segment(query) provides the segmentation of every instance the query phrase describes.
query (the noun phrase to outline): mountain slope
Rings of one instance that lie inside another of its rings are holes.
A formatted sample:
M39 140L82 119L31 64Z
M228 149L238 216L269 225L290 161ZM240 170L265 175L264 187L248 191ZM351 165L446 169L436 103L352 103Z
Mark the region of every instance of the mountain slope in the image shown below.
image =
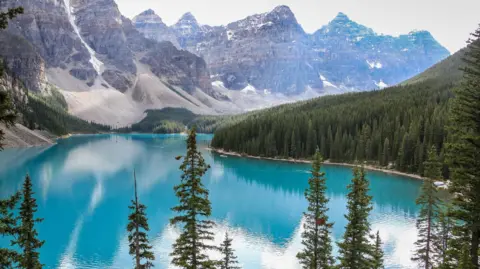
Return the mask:
M450 54L426 31L418 31L396 37L376 34L373 30L351 20L341 12L329 23L311 35L306 33L299 24L290 8L286 6L279 6L269 12L253 15L225 26L215 26L201 25L191 13L186 13L171 28L176 34L179 45L191 52L201 56L205 59L213 81L231 90L255 89L256 93L269 93L295 96L313 90L316 96L325 94L338 93L359 90L370 90L396 84L421 72Z
M22 5L25 9L25 13L12 20L6 32L0 33L0 42L6 49L0 53L11 70L34 92L48 94L47 88L49 83L57 86L65 96L71 113L89 121L111 125L129 125L142 119L146 109L158 109L169 106L186 108L198 114L214 114L226 112L241 112L238 108L229 104L227 96L212 90L209 73L203 59L184 50L179 50L169 42L160 43L146 37L136 29L130 20L122 16L113 0L65 0L61 1L39 0L8 0L1 3L2 7Z
M364 160L384 166L391 166L399 170L422 174L426 150L435 145L440 154L443 150L445 136L444 125L446 121L447 103L452 96L451 90L461 78L458 74L450 77L454 80L446 81L444 77L458 72L457 60L464 54L462 50L421 75L416 81L403 86L392 87L385 90L323 97L299 103L284 105L253 114L245 120L226 128L217 130L211 144L216 148L259 156L277 157L310 158L318 145L324 158L334 161L349 162Z

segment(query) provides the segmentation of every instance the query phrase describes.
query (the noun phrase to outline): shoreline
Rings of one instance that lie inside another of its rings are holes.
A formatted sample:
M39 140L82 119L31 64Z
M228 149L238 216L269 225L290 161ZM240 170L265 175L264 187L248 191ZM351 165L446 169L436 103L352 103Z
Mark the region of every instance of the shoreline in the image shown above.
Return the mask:
M238 152L228 152L221 149L217 149L209 147L207 150L217 153L217 154L238 157L244 158L243 157L252 159L265 160L277 161L293 163L298 163L311 164L313 161L302 159L287 159L267 157L262 157L236 153ZM418 180L423 180L423 178L419 175L402 172L399 171L380 168L369 165L364 165L364 168L367 170L375 171L393 175L396 175ZM324 161L323 164L326 165L353 167L359 166L359 165L348 163L339 163L327 161Z

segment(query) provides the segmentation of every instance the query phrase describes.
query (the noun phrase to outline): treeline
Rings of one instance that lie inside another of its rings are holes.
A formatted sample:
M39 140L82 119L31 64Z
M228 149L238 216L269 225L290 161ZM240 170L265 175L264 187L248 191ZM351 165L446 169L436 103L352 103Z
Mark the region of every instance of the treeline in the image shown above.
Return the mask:
M147 115L140 122L133 124L130 127L120 128L115 131L126 133L134 132L145 133L164 133L183 132L185 126L190 127L195 126L197 131L200 133L212 133L218 129L229 126L244 119L255 112L236 115L198 115L184 108L178 108L169 107L157 110L149 110L145 111ZM183 125L180 131L180 125Z
M429 81L416 84L390 88L385 90L323 97L298 104L285 105L252 115L245 120L231 126L216 131L212 143L212 147L259 156L290 158L311 158L318 146L322 155L328 160L340 162L367 161L385 166L392 165L398 170L422 174L427 149L434 145L442 155L444 149L444 145L447 134L444 127L447 119L447 109L448 101L452 96L451 90L452 84L439 85Z
M167 134L174 133L180 133L185 131L186 126L180 122L164 120L159 122L153 130L153 133Z
M21 115L20 121L26 126L31 129L41 129L46 130L56 135L64 135L70 133L88 133L109 132L112 128L109 126L86 121L69 114L65 108L66 107L66 103L60 92L53 91L52 96L48 96L46 97L34 94L29 94L28 104L17 108Z

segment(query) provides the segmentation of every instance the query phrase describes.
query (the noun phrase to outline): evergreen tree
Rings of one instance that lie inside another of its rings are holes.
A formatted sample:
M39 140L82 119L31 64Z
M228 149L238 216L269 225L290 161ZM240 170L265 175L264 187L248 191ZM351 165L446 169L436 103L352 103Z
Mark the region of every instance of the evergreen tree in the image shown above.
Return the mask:
M19 258L19 264L20 268L31 269L39 269L43 266L40 262L38 249L41 248L44 243L45 242L38 239L38 234L35 228L35 223L43 222L43 219L33 217L37 210L36 199L33 197L34 193L32 189L32 183L29 175L27 175L24 182L22 192L22 202L20 208L19 216L17 217L17 221L19 221L19 226L15 229L16 236L12 243L14 245L18 245L22 252L21 256Z
M134 170L134 189L135 199L131 201L133 203L129 207L131 213L128 218L129 222L127 226L129 245L129 254L132 255L135 261L135 269L145 269L152 268L153 264L152 262L155 258L153 252L151 251L152 247L149 243L148 237L147 233L149 230L148 220L146 214L146 206L138 202L136 178ZM146 260L146 262L142 264L142 260Z
M462 85L455 91L455 97L450 110L450 142L448 145L448 152L449 166L451 170L452 185L450 189L455 196L454 200L455 210L454 215L460 228L464 230L468 230L469 238L469 248L472 267L479 268L480 219L480 100L480 26L473 34L468 46L465 59L466 66L463 70L464 74L464 79Z
M1 90L0 91L0 123L4 124L8 127L13 124L16 116L14 110L13 103L8 92ZM0 128L0 150L4 148L3 147L2 141L4 140L4 135L5 135L4 131Z
M434 259L436 267L440 269L454 269L453 263L452 252L452 248L451 244L454 240L453 229L455 223L451 216L452 210L451 204L447 202L447 205L439 212L437 225L438 229L437 235L434 239L433 245L434 251Z
M318 148L317 148L312 165L311 176L308 181L310 186L305 192L305 196L309 204L307 210L304 214L305 219L304 230L302 234L302 238L303 250L296 255L304 269L309 269L332 268L333 263L332 250L330 235L333 224L328 222L327 209L327 204L329 200L326 196L326 182L325 173L320 171L322 162L322 158Z
M208 198L208 191L201 182L201 178L210 166L206 164L201 154L197 149L196 142L196 130L194 126L189 132L187 142L187 153L179 170L183 171L180 184L174 187L175 192L181 203L171 209L178 214L178 215L169 220L172 225L183 224L183 230L179 237L173 245L173 251L171 254L173 257L172 263L179 267L187 269L199 269L214 268L215 262L210 260L205 251L216 248L207 243L213 240L213 232L211 232L214 223L207 219L211 214L211 204ZM182 155L176 158L181 159Z
M428 159L425 163L425 175L426 177L423 182L421 193L416 202L420 206L420 210L416 225L417 227L418 238L415 243L416 249L412 260L418 263L422 268L429 269L433 267L433 258L434 254L433 247L433 243L437 238L436 221L438 217L438 207L440 202L437 196L437 191L433 181L441 179L441 171L442 165L439 161L434 146L429 150Z
M339 268L346 269L371 269L371 258L373 251L373 247L369 242L370 234L370 225L368 221L369 214L372 208L371 201L372 197L368 195L369 183L366 177L365 172L363 167L359 168L357 166L354 170L354 176L351 183L347 187L350 191L347 196L348 201L347 204L348 214L345 216L348 221L343 238L343 241L338 243L339 249Z
M10 8L5 12L0 12L0 29L6 29L8 25L8 20L10 20L16 17L17 15L22 14L23 14L24 10L22 7L18 7L16 8Z
M290 155L292 158L296 158L297 154L297 150L298 150L296 146L297 141L295 137L295 131L292 131L291 140L291 142L290 147L291 145L290 151Z
M377 231L375 238L375 245L372 257L372 269L383 269L384 267L384 261L383 259L384 253L382 249L382 242L379 233L379 231Z
M17 220L14 215L13 211L19 202L22 194L18 192L9 198L4 200L0 200L0 237L11 236L15 236L17 227ZM0 248L0 268L13 268L14 264L19 261L20 254L16 251L11 249L5 248Z
M220 247L220 250L222 254L222 258L220 262L220 269L239 269L241 268L235 264L238 264L237 258L234 254L232 247L232 240L233 239L229 238L228 233L225 233L225 238Z

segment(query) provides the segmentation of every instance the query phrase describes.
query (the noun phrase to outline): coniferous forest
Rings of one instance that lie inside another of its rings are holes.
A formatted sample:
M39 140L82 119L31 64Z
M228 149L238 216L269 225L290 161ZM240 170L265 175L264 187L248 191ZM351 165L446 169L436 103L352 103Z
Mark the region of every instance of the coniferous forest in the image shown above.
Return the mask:
M229 126L218 129L212 142L213 147L260 156L297 158L313 158L305 198L308 205L305 209L301 248L296 256L303 269L375 269L384 268L383 246L379 231L372 231L369 217L373 206L369 180L363 162L368 162L424 175L423 186L416 203L420 210L417 219L417 237L411 259L418 264L418 268L433 269L479 269L480 245L480 28L474 33L468 49L453 57L464 57L463 79L457 81L451 76L438 75L439 65L425 78L418 77L403 85L380 91L325 97L305 102L283 106L248 115L244 120L232 122ZM210 167L197 148L196 128L192 127L188 133L185 155L176 157L182 174L173 190L179 202L171 209L173 215L169 223L181 231L172 246L171 263L180 269L240 268L235 252L235 242L226 233L223 242L217 246L213 244L215 223L212 219L212 204L203 177ZM37 203L30 176L26 175L21 190L10 197L0 201L0 236L10 238L10 246L0 249L0 268L40 269L48 267L40 262L40 250L45 243L36 229L36 225L44 220L37 215ZM348 186L346 224L343 236L332 243L331 230L335 223L329 222L326 176L321 170L324 158L334 161L362 162L354 168L351 182ZM127 231L129 252L132 257L130 268L154 268L155 253L148 236L149 227L146 204L141 203L134 174L133 199L129 208ZM11 100L0 94L0 122L10 125L13 121ZM449 199L439 199L434 182L444 180L447 175L451 181ZM0 14L0 28L5 27L4 21L20 13L22 9L13 9ZM217 252L221 257L215 261L208 252ZM339 253L334 257L331 246L336 243ZM59 117L60 126L68 126L64 119Z
M257 156L287 158L310 159L318 146L325 159L335 162L364 162L393 167L397 170L424 175L423 163L426 159L428 149L434 145L443 160L445 145L449 132L445 129L448 119L448 109L450 101L453 96L452 90L460 84L461 74L442 67L448 66L465 56L463 50L432 67L433 71L426 71L424 80L420 77L402 85L379 91L356 93L322 97L304 102L285 105L265 110L261 113L252 114L244 120L225 128L218 128L212 141L212 147Z

